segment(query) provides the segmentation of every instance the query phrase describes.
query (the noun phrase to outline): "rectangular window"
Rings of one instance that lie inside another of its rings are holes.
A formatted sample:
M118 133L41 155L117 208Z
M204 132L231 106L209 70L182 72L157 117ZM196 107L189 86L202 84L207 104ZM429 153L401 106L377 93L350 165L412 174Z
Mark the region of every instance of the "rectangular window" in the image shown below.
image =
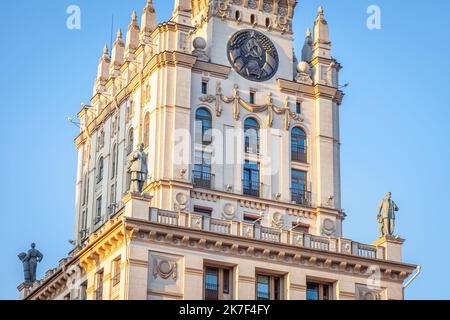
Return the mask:
M96 213L95 224L99 224L97 223L101 222L102 216L102 196L101 196L97 198L96 203Z
M244 165L243 180L243 191L245 195L256 197L260 197L260 164L254 162L246 161Z
M202 81L202 83L201 90L202 94L206 95L208 92L208 82L206 81Z
M103 300L103 280L104 274L103 270L96 274L95 281L95 300Z
M244 214L244 222L255 224L261 224L261 217L253 214Z
M197 188L204 188L209 189L212 187L212 183L211 164L211 159L212 155L210 153L201 151L195 151L194 168L193 176L194 180L194 186Z
M307 172L293 169L291 172L291 193L292 201L296 204L301 205L305 205L303 206L309 205L309 193L307 190Z
M115 260L114 260L112 264L113 275L112 280L112 285L113 287L117 286L120 282L121 274L121 259L119 258Z
M219 278L218 274L219 272L218 268L206 267L205 272L205 289L204 287L205 293L205 300L219 300Z
M229 296L231 293L231 269L225 267L221 267L205 266L204 287L204 296L205 300L219 300L232 298Z
M302 112L302 103L298 101L296 103L296 112L297 114L301 114Z
M307 285L307 300L331 300L331 285L329 284L318 283L312 282L308 282Z
M257 274L256 294L257 300L282 300L282 277L280 276L269 275L261 274Z
M214 211L210 208L201 207L197 206L194 206L194 213L207 217L211 217L212 215L212 211Z
M255 104L255 100L256 92L252 90L251 92L250 90L250 96L249 103L251 104Z

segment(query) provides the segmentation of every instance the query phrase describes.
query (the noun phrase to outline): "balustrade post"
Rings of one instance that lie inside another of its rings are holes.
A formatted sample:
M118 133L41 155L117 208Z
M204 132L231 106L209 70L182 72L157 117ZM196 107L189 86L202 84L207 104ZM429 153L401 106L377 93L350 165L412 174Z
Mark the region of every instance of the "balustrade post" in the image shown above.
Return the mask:
M158 209L156 208L150 208L150 221L153 222L158 222Z
M353 255L359 255L359 243L357 242L352 242L351 249L352 247L352 251L351 251Z
M304 247L307 248L311 248L311 236L309 234L305 234L304 237Z
M254 239L259 240L261 239L261 226L259 225L255 225L254 228Z
M210 217L204 216L203 219L203 227L205 231L210 231Z
M284 244L289 244L289 231L285 230L282 230L281 233L280 242Z

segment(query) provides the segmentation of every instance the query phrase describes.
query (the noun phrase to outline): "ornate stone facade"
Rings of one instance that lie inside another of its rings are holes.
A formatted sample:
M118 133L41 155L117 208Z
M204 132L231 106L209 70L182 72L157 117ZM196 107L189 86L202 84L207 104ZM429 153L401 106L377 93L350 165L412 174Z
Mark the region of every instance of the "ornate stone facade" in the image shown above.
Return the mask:
M79 152L74 238L76 243L69 257L43 279L26 288L21 287L22 299L201 299L206 298L255 299L258 275L280 276L280 298L306 299L315 285L327 285L330 299L402 299L402 283L416 268L401 261L402 239L381 239L371 246L344 238L342 225L345 218L341 203L339 110L344 94L339 89L339 63L332 58L328 26L322 8L318 12L313 35L308 32L300 63L295 60L292 25L296 0L176 0L173 18L157 25L153 2L148 0L139 26L137 15L133 13L125 42L119 32L110 56L106 47L101 57L90 106L84 106L79 113L81 132L75 141ZM136 193L129 193L132 180L127 167L127 159L142 143L148 171ZM229 276L227 285L221 280L206 288L206 273L223 279ZM377 270L377 283L366 284L373 275L369 270Z

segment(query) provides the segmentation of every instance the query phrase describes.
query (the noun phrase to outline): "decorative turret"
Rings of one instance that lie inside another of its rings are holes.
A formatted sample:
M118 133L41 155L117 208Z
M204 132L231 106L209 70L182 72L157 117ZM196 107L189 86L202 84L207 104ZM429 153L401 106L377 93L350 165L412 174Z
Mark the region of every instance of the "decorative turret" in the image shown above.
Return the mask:
M113 78L119 75L119 70L122 65L124 62L124 50L125 48L121 29L119 29L117 35L116 41L115 41L113 46L111 58L110 74Z
M190 0L175 0L173 16L171 20L177 23L187 25L191 25L191 15L192 11L191 2Z
M147 44L151 43L151 32L156 28L157 24L157 19L155 10L153 5L152 0L147 0L147 4L143 10L141 25L140 42Z
M313 42L310 28L308 28L306 32L306 36L304 45L302 51L302 61L309 62L312 60L313 50L312 45L313 47Z
M97 76L94 86L94 95L97 93L101 93L104 91L104 87L109 77L109 71L111 60L109 56L108 48L106 44L103 49L103 54L100 59L99 62Z
M314 42L313 57L331 58L331 44L329 36L329 29L328 24L324 16L324 11L321 5L318 10L318 15L314 25Z
M139 45L139 28L137 16L135 11L133 11L132 18L132 20L128 27L127 35L126 40L126 47L125 56L127 61L131 61L135 58L134 54Z

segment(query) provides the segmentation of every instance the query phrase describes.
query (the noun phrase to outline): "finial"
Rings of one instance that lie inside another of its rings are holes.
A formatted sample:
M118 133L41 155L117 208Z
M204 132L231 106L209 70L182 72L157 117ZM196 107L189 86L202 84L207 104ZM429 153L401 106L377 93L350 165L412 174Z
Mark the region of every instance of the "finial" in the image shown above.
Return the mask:
M107 44L105 44L103 49L103 53L104 55L108 55L109 53Z
M321 15L325 14L324 13L324 11L323 6L319 6L318 10L318 14Z
M307 28L306 33L306 37L309 37L307 38L311 37L312 33L311 34L311 29L309 28Z
M133 22L137 22L137 15L135 10L133 10L132 16L132 20Z
M122 30L120 27L117 33L117 38L121 39L122 37Z

